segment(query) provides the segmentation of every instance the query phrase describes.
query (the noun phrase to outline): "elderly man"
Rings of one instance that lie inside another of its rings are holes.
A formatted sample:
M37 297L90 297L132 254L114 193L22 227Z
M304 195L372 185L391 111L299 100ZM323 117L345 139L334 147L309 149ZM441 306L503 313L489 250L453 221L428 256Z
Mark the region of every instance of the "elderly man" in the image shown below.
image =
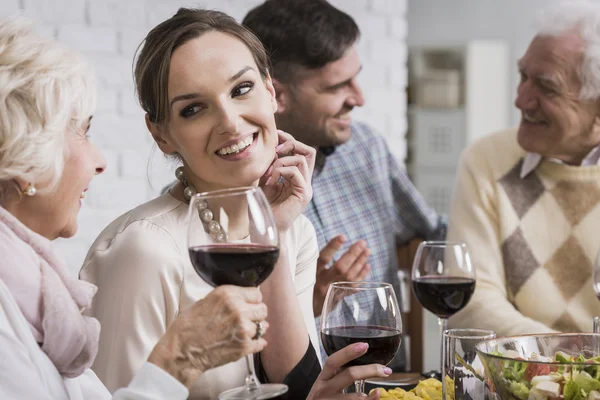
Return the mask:
M600 4L574 2L557 5L541 14L537 34L518 63L520 77L515 104L522 116L518 129L491 135L472 145L462 155L450 219L449 238L467 241L477 270L477 284L474 296L466 308L449 321L452 326L489 328L501 335L508 335L557 331L589 331L592 327L592 318L600 313L600 302L595 298L592 283L593 264L599 247L598 223L600 219L600 46Z
M290 133L297 139L319 150L312 182L314 195L305 213L315 227L321 250L314 296L314 315L320 315L326 292L332 282L344 280L390 281L398 289L396 246L417 237L436 238L445 234L445 224L425 202L409 180L404 170L389 151L384 139L374 133L369 126L352 122L350 114L353 108L363 106L364 99L356 78L361 69L361 62L355 45L361 32L353 19L324 0L268 0L249 12L242 23L258 36L270 54L278 105L276 119L278 127Z

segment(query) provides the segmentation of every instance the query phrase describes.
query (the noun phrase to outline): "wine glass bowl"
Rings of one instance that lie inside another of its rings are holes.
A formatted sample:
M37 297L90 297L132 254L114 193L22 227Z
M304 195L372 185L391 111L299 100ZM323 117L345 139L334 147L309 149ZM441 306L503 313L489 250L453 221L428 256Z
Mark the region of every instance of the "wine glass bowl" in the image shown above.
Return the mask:
M251 187L242 187L193 195L190 201L189 213L188 248L192 265L201 278L213 286L228 284L240 286L258 286L271 274L279 256L279 241L273 216L268 203L260 189Z
M388 365L396 354L401 344L402 330L401 312L392 285L387 283L369 282L338 282L330 285L325 300L321 320L321 338L325 352L330 355L353 343L363 342L369 345L367 352L363 355L347 364L347 366L374 364ZM358 393L364 393L364 381L356 381L355 386Z
M597 254L596 259L594 264L593 279L593 286L594 292L597 298L600 300L600 250Z
M197 194L191 196L188 214L188 250L191 262L195 270L202 279L212 286L229 285L256 287L266 280L274 269L279 257L279 238L274 217L269 204L261 189L253 187L241 187ZM219 395L219 400L254 400L269 399L280 396L289 390L285 384L260 384L253 368L254 362L252 354L246 357L247 374L244 386L228 390Z
M447 242L425 241L419 245L413 264L412 275L412 282L415 295L423 307L442 319L446 319L465 307L469 301L475 289L475 270L472 265L466 244L457 242Z

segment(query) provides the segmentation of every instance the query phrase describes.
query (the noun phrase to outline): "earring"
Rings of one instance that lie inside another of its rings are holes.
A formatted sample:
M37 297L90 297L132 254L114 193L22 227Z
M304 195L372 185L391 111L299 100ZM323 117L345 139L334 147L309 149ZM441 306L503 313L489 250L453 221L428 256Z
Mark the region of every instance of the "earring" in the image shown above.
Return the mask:
M30 196L30 197L35 195L37 191L35 187L32 183L29 183L26 188L22 191L22 194L25 195Z

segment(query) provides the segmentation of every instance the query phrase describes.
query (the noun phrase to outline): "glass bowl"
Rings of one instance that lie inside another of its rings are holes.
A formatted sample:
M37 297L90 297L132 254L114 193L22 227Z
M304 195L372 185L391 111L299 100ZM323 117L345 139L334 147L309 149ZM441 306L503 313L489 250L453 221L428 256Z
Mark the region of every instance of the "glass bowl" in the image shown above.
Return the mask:
M503 400L546 400L553 399L576 400L600 399L600 334L576 333L572 334L555 334L527 335L499 338L483 341L475 347L484 365L487 381L491 380L491 392L495 394L495 398Z

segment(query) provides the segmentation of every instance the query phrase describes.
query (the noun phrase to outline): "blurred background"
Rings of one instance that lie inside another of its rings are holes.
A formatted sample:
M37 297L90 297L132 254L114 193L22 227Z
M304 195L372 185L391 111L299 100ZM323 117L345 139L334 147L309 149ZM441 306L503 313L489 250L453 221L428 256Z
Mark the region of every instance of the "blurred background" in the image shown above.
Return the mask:
M359 80L366 97L366 106L354 110L354 118L368 123L386 137L393 153L404 163L418 188L439 213L447 213L458 155L466 145L482 135L517 124L520 117L512 105L517 81L516 61L524 52L533 34L533 18L538 10L556 0L331 0L333 4L355 18L362 32L359 49L363 65ZM74 275L78 273L87 250L101 230L115 218L131 208L156 196L165 185L173 180L175 166L169 164L155 147L145 126L143 114L134 95L132 65L134 52L149 29L170 16L181 6L206 7L225 11L240 21L249 9L262 2L258 0L0 0L0 17L21 14L33 18L42 33L84 53L93 62L99 81L98 106L90 134L105 155L108 165L106 172L93 181L80 214L80 230L75 238L57 243ZM425 319L424 370L435 369L439 362L438 330L435 318L429 314Z

